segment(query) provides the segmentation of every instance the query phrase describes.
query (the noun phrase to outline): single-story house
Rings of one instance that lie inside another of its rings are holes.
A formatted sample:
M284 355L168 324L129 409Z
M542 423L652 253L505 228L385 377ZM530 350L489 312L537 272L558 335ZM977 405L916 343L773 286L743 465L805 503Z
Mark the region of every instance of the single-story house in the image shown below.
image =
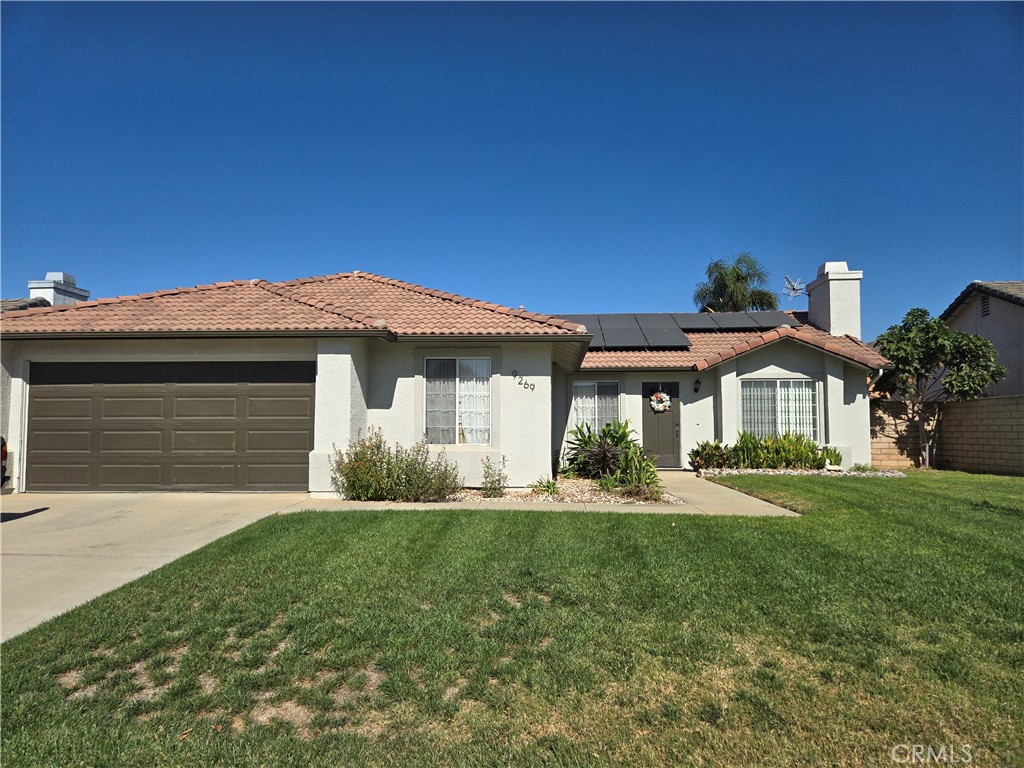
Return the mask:
M359 271L282 282L234 281L2 313L0 356L8 388L3 403L14 488L19 491L178 489L183 490L308 490L315 494L332 493L329 462L333 448L378 427L389 441L410 445L423 439L458 463L468 485L482 481L482 458L506 456L510 485L523 486L550 474L573 425L585 421L597 426L613 418L628 419L662 466L684 467L689 449L704 439L734 440L741 428L765 434L791 430L840 448L846 464L870 461L868 383L887 362L860 339L859 283L863 273L850 271L844 262L829 262L808 287L809 312L621 314L563 318L514 309Z

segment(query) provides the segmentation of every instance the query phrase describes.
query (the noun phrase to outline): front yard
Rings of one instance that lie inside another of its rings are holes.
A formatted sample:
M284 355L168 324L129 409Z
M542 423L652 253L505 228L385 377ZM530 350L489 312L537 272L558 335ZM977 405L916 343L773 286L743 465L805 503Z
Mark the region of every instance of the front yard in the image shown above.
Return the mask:
M649 765L893 765L893 747L918 744L969 749L974 766L1024 766L1024 480L928 472L898 479L733 476L720 481L806 513L800 518L737 518L670 515L450 511L303 513L266 519L18 638L2 647L2 757L4 766L122 765Z

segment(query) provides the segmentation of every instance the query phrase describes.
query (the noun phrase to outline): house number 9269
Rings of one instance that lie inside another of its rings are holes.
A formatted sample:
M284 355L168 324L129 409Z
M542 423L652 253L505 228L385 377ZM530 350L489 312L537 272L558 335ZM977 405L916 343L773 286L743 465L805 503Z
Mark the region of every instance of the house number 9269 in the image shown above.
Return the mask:
M527 381L521 376L519 376L517 370L512 370L512 376L518 385L532 392L535 390L535 384Z

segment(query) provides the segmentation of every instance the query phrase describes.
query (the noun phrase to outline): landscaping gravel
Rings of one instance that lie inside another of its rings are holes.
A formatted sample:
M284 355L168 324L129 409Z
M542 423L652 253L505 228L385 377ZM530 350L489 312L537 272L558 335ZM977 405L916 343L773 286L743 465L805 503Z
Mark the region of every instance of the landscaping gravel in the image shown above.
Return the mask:
M860 472L827 470L767 469L747 469L725 468L723 469L710 469L698 472L698 476L707 478L719 476L740 475L780 475L846 477L891 478L905 478L906 476L903 472L896 470L884 470Z
M642 505L657 504L661 505L672 504L683 504L684 502L668 494L663 494L662 499L658 501L650 501L640 500L598 489L591 480L558 478L556 481L559 492L557 496L528 489L506 489L503 499L547 503L579 503L594 504L601 503ZM452 497L452 501L467 501L486 500L481 491L477 489L466 489Z

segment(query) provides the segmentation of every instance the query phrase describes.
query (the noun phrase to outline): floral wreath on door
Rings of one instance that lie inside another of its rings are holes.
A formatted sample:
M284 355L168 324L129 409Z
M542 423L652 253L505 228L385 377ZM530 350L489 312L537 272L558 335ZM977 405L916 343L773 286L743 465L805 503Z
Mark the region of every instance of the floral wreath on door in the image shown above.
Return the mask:
M653 393L650 397L650 406L653 411L659 413L669 411L671 408L671 399L669 395L660 390Z

